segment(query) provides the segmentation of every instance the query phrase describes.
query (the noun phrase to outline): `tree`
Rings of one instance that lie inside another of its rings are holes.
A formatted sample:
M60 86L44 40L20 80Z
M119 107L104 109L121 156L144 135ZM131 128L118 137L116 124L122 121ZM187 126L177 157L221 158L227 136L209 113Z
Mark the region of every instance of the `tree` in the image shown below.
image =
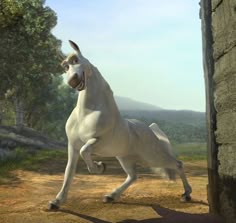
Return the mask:
M60 49L61 45L61 41L55 38L51 32L52 28L56 25L57 19L55 12L48 7L44 7L44 0L23 0L19 1L15 0L1 0L0 27L1 34L0 43L0 60L1 68L0 73L1 77L0 88L0 95L5 95L14 102L16 117L16 124L18 127L22 127L24 123L26 107L33 98L41 93L52 81L52 74L57 74L62 72L60 65L60 57L61 53Z
M17 3L16 5L14 1L5 0L1 0L0 5L0 28L4 28L11 25L15 24L20 17L22 16L22 6L18 4Z
M76 104L76 100L78 96L77 92L65 85L61 76L56 76L52 77L52 81L53 80L51 84L47 86L44 91L41 91L41 94L35 97L34 104L36 106L31 106L32 110L31 113L27 113L31 116L27 116L27 120L28 126L30 126L49 135L51 137L57 139L64 140L66 139L65 130L65 124L71 112L74 108ZM40 103L41 100L44 100L45 104Z

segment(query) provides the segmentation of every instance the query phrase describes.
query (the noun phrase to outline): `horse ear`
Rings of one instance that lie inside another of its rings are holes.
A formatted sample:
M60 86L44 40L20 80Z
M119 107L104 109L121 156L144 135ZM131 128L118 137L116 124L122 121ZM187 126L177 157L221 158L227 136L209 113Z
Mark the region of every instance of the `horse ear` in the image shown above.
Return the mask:
M69 42L71 46L77 53L81 54L80 50L77 44L70 40L69 41Z

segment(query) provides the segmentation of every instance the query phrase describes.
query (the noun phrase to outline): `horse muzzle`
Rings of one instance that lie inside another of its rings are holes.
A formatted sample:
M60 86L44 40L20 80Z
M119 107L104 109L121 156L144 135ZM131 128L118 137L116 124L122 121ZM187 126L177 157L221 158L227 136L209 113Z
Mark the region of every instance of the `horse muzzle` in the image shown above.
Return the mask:
M76 74L78 73L73 74L73 75L68 81L68 83L72 88L77 90L80 91L84 90L85 86L85 76L84 72L80 75Z

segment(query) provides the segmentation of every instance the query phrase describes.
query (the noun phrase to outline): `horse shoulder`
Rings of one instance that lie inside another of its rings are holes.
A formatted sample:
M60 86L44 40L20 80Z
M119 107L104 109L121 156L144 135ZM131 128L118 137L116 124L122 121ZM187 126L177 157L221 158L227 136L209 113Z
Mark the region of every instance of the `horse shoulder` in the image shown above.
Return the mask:
M71 113L68 119L67 119L65 127L66 133L69 133L77 123L78 122L76 114L76 112L75 107L74 109Z

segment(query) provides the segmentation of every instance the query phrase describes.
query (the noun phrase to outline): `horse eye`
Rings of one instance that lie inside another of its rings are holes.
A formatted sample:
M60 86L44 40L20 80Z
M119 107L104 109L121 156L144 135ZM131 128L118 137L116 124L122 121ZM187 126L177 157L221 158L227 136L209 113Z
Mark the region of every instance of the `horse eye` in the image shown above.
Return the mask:
M76 57L73 61L73 64L77 64L78 63L78 59Z

